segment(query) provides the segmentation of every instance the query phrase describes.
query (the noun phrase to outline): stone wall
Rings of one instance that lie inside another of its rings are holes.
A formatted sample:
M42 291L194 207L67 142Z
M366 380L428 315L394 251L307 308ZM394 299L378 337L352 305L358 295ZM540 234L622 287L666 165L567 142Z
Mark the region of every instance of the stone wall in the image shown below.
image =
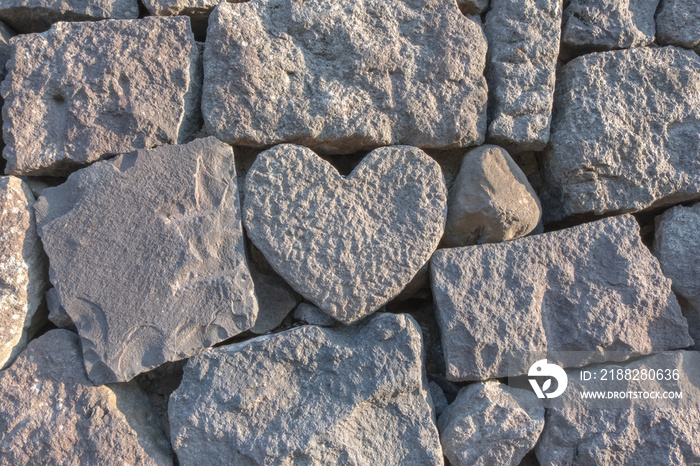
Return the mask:
M0 465L36 464L427 465L687 465L700 463L700 172L700 2L681 0L257 0L237 3L202 0L0 0L0 46L3 141L0 184ZM628 396L613 402L584 400L579 394L593 387L610 393L605 374L620 374L626 393L683 393L674 401ZM625 375L654 373L654 379Z

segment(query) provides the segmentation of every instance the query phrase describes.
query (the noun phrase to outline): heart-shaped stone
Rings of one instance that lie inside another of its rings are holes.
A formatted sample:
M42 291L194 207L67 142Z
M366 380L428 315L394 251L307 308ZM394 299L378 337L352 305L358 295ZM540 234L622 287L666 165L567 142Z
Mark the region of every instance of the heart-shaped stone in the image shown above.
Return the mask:
M420 149L408 146L384 147L371 151L347 178L308 148L284 143L259 154L248 174L245 185L244 221L250 238L277 272L300 294L339 321L349 324L371 313L396 296L410 281L431 256L443 234L447 209L447 192L440 166Z

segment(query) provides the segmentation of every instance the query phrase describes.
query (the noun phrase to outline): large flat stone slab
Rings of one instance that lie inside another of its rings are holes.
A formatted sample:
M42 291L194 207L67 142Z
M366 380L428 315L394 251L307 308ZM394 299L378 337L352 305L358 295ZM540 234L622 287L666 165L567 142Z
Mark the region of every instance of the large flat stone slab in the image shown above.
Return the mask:
M59 295L60 301L80 333L86 369L91 380L98 384L127 380L162 363L190 357L205 348L253 327L258 307L245 257L236 178L232 149L214 138L206 138L183 145L139 151L95 164L72 174L63 185L45 190L36 205L39 232L50 261L51 280Z
M606 466L612 464L626 466L676 465L681 466L700 463L700 364L700 352L678 351L649 356L626 364L605 365L587 368L591 374L595 373L599 379L606 375L605 380L580 381L581 371L571 371L568 375L569 385L562 396L551 400L546 413L544 429L536 450L540 464ZM618 395L619 399L582 399L582 392ZM629 381L611 381L611 371L637 379ZM649 380L651 372L661 375L660 379ZM674 370L678 374L679 380L672 379Z
M340 329L325 329L315 326L307 326L225 347L209 350L191 359L185 367L182 383L170 397L169 412L172 444L182 466L214 461L218 464L404 464L443 465L443 459L423 365L420 329L408 315L380 314L357 326Z
M700 108L697 97L700 84L700 57L693 52L673 47L643 48L589 54L573 60L561 69L555 95L555 115L552 125L551 143L544 157L544 190L540 193L545 223L579 215L633 212L700 198L700 166L697 161L700 153Z
M447 377L454 381L481 380L525 373L529 367L517 365L524 356L552 351L584 353L583 358L564 361L569 364L578 365L620 357L627 358L633 353L646 354L690 346L694 343L688 334L688 325L672 292L670 280L663 276L658 262L641 241L638 225L633 216L626 215L606 219L563 230L520 239L504 243L438 250L431 261L432 287L447 369Z
M62 175L80 166L108 156L168 144L181 143L189 139L198 128L199 100L201 85L200 54L186 18L146 18L139 20L110 20L97 22L59 23L43 34L23 35L12 41L12 56L7 65L9 74L0 88L5 101L3 111L4 157L7 161L5 173L35 175Z
M484 75L486 41L480 25L462 15L454 1L436 0L351 0L341 3L331 0L312 0L301 3L291 0L254 0L236 4L221 2L211 15L204 55L204 85L202 107L207 132L232 145L268 146L285 142L303 145L320 152L338 154L396 144L403 144L426 148L464 147L482 143L485 135L487 90Z
M558 54L561 29L562 6L560 0L491 0L484 27L489 46L488 63L488 80L490 100L488 138L490 142L504 146L513 153L518 152L543 149L549 138L555 79L555 71Z
M26 184L16 177L0 177L0 369L10 364L24 348L44 316L37 312L40 306L44 293L48 287L48 264L38 236L33 210L35 202L34 197Z
M414 147L400 146L376 149L366 156L349 176L343 177L328 163L306 147L285 144L279 145L260 154L247 174L245 189L244 221L248 235L270 264L294 289L329 315L346 324L354 322L374 311L398 295L430 258L443 234L447 210L447 192L439 165L422 151Z
M4 22L17 32L23 34L47 31L54 23L61 21L94 21L112 18L117 19L135 19L139 17L139 6L137 0L4 0L0 6L0 20Z
M172 465L172 454L168 440L159 427L157 418L145 394L133 383L94 387L84 371L78 335L66 330L53 330L32 341L12 366L0 373L0 464L7 465L31 464L117 464Z
M679 206L671 208L655 219L656 226L653 247L653 251L660 262L664 275L672 280L672 288L678 297L681 308L688 321L690 334L696 342L695 348L700 350L700 263L697 259L700 248L700 203L689 207Z

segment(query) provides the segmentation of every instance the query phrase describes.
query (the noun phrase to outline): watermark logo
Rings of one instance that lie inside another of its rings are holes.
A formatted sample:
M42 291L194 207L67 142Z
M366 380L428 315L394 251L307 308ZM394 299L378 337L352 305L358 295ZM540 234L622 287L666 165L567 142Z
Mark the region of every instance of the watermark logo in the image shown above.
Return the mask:
M528 377L538 377L540 378L547 377L541 387L536 378L528 378L529 382L538 398L556 398L563 394L568 384L568 378L566 373L563 368L558 365L547 363L547 359L542 359L537 361L529 368ZM550 393L548 392L552 387L552 379L556 380L556 389Z

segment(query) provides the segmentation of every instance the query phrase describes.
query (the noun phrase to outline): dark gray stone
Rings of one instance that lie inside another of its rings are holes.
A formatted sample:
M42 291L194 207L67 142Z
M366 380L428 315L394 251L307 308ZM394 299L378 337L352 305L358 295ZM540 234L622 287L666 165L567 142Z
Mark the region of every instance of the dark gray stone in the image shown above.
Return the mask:
M555 80L555 68L558 55L561 30L562 4L560 0L491 0L490 10L487 14L484 29L488 40L489 50L487 62L489 90L490 95L488 141L505 147L512 153L531 150L541 150L549 140L550 127Z
M443 460L428 385L422 363L421 335L416 323L407 315L380 314L356 326L339 329L326 329L310 325L228 346L209 350L191 359L185 367L182 383L171 397L169 407L172 444L182 466L212 462L219 464L356 464L379 465L398 464L443 465Z
M61 304L74 322L80 334L86 368L90 378L97 384L128 380L163 363L189 357L214 344L251 328L257 315L257 304L245 257L236 178L232 148L211 137L183 145L140 151L95 164L71 175L63 185L45 190L36 207L39 232L50 261L51 280L58 292Z
M251 329L252 332L258 334L264 334L276 329L297 305L301 299L297 293L281 278L275 274L269 274L253 272L252 276L254 283L259 309L255 324Z
M303 145L321 153L340 154L387 145L404 144L427 148L454 148L483 143L485 134L487 90L484 75L486 41L480 25L460 13L455 1L434 0L348 0L340 4L333 0L314 0L301 3L291 0L255 0L242 3L221 2L211 15L204 55L204 86L202 104L206 131L233 145L264 147L285 142Z
M326 314L317 307L308 303L300 303L294 311L294 318L312 325L317 325L323 327L332 327L340 325L339 322Z
M573 60L563 67L558 77L551 140L543 160L545 185L540 195L545 223L557 221L577 215L607 214L639 211L700 198L700 92L700 56L690 51L673 47L643 48L588 54Z
M631 215L613 217L567 229L502 243L438 250L431 261L432 286L440 329L448 379L455 381L481 380L526 373L529 366L521 366L520 357L549 351L584 352L581 356L564 362L572 367L610 359L627 358L633 353L644 354L685 347L694 344L688 333L688 325L672 292L670 280L663 276L659 263L641 241L638 224Z
M371 313L398 295L428 260L443 235L447 206L444 180L438 164L419 149L407 146L386 147L374 150L346 177L306 147L283 144L261 153L247 174L245 188L244 220L248 236L279 275L299 293L336 320L350 324Z
M656 17L657 38L659 43L665 45L675 45L692 49L700 53L700 3L692 0L661 0L661 7Z
M167 144L182 143L190 139L199 128L199 103L201 87L200 53L192 35L188 18L146 18L138 20L58 23L44 34L21 35L12 41L12 57L7 65L8 75L0 87L5 103L3 110L4 157L7 161L5 173L56 176L65 174L80 166L109 156Z

